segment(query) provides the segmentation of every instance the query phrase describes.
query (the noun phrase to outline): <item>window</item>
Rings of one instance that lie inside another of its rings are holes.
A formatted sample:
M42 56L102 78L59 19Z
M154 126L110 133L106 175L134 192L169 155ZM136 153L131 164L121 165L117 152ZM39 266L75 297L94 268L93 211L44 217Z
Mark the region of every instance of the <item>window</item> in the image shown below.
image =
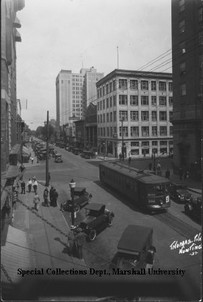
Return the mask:
M100 121L102 124L102 113L100 116Z
M103 136L107 135L106 134L106 130L107 129L103 128Z
M149 146L149 141L142 141L141 146Z
M173 111L169 111L169 121L171 122L173 119Z
M167 154L167 148L160 148L160 153L163 154Z
M111 93L112 91L112 82L108 85L110 85L109 88Z
M112 122L112 116L113 116L112 112L110 112L110 122Z
M159 105L162 106L166 106L166 97L164 96L160 96L159 99Z
M141 120L144 121L149 121L149 112L147 111L141 111Z
M112 138L113 134L113 129L114 128L110 127L110 135Z
M180 87L180 92L181 96L185 96L186 94L186 84L182 84Z
M173 98L171 97L169 97L169 106L173 106Z
M109 138L109 127L107 127L107 135Z
M165 111L160 111L159 114L159 120L162 121L166 121L167 119L167 112Z
M160 126L160 136L167 136L167 127L165 126Z
M185 0L179 0L179 12L181 12L185 10Z
M126 127L120 127L119 128L119 134L122 138L122 128L123 128L123 135L124 137L128 137L128 127L124 126Z
M139 149L131 149L131 155L139 155Z
M102 101L100 101L100 110L102 110Z
M152 126L152 136L157 136L157 126Z
M169 126L171 127L169 128L170 134L168 135L172 136L173 134L173 126Z
M105 114L103 114L103 123L105 123Z
M138 147L139 147L139 142L131 142L131 146Z
M133 90L137 90L138 88L138 81L136 80L130 80L130 89Z
M105 94L105 89L104 85L102 89L103 91L103 97Z
M186 72L186 63L184 62L182 62L179 67L180 69L180 75L183 76Z
M152 141L152 146L157 146L158 144L158 142L156 141Z
M114 122L116 122L116 111L113 112Z
M179 33L184 33L185 31L185 20L183 20L179 22Z
M159 90L162 91L166 91L166 82L160 81L159 84Z
M106 84L106 94L110 93L109 92L109 86L110 85Z
M97 104L97 109L99 112L99 101Z
M160 146L167 146L167 141L160 141Z
M142 135L144 137L149 136L149 127L141 127Z
M152 106L156 106L157 104L157 97L156 96L152 96L151 99L151 104Z
M105 100L103 100L103 109L105 109Z
M149 97L147 96L141 96L141 105L149 105Z
M130 95L130 105L133 106L138 106L138 96L136 95Z
M183 42L179 44L179 49L180 47L181 54L185 54L186 53L186 49L185 42Z
M117 90L116 89L116 80L113 80L113 91Z
M107 113L106 117L107 115L107 122L109 122L109 113Z
M109 99L107 97L106 102L106 108L109 108Z
M127 89L127 79L119 79L119 89Z
M155 111L150 112L152 113L152 121L157 121L157 112Z
M112 107L112 97L110 97L110 105L108 106Z
M127 95L119 95L119 105L127 105Z
M128 111L119 111L119 120L122 121L123 120L124 121L128 121Z
M142 80L141 83L141 90L148 90L148 81Z
M131 133L131 137L139 137L139 127L137 126L132 127L130 129Z
M130 120L133 121L138 121L139 119L139 112L137 111L130 111Z
M173 90L173 83L171 82L169 82L169 91L172 92Z
M151 81L151 89L152 91L156 91L156 81Z
M114 95L113 98L113 106L116 106L116 95Z

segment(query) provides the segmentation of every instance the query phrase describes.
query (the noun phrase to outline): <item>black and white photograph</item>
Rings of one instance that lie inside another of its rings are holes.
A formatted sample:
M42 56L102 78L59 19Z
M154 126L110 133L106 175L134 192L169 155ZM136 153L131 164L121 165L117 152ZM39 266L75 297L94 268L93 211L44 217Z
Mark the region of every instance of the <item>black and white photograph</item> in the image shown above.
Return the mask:
M203 0L1 0L1 297L2 301L88 301L105 302L166 301L181 302L202 300L202 212L203 146Z

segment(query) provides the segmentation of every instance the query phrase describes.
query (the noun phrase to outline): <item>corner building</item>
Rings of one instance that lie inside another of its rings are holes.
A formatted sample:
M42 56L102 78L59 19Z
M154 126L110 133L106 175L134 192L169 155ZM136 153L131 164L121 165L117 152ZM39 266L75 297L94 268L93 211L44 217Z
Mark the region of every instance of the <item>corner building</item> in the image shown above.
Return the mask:
M97 125L98 149L99 153L111 154L117 158L122 151L122 145L123 145L125 157L131 156L136 158L151 157L154 153L158 156L163 155L165 156L173 153L173 127L170 121L172 119L173 109L172 76L170 73L147 72L116 69L97 82Z
M197 173L196 177L200 176L201 146L201 125L203 118L202 108L203 104L203 1L199 0L172 0L172 50L173 72L173 85L174 107L173 121L174 129L174 162L177 167L181 167L184 169L190 169L193 175Z

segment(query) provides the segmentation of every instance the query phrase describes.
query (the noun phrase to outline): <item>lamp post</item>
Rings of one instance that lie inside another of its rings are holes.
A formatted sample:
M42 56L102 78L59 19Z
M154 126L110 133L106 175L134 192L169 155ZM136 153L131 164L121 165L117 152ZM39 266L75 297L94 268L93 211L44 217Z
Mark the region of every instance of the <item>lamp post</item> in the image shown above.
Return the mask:
M74 223L74 191L76 186L76 182L72 179L69 184L71 196L71 202L72 200L71 207L71 228L75 228Z
M49 186L50 175L49 172L49 111L47 111L47 131L46 135L47 133L46 137L47 135L46 140L46 186Z
M156 150L154 149L152 150L153 154L153 170L155 173L156 169L156 163L155 158L156 160L155 156Z
M122 150L121 148L122 152L122 160L124 160L124 139L123 126L124 118L122 118L121 121L121 128L122 142Z

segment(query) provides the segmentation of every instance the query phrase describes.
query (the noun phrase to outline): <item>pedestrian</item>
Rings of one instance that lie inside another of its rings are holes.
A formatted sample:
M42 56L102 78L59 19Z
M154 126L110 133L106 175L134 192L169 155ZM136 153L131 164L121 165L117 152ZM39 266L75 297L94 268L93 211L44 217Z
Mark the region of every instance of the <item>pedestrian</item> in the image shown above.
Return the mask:
M35 192L34 199L33 198L34 208L37 212L38 211L40 202L40 199L37 193L38 192Z
M120 162L122 159L122 154L120 152L119 157Z
M131 156L129 156L128 161L129 166L131 163Z
M25 181L23 179L21 182L21 194L25 194Z
M57 193L56 189L54 189L53 194L53 207L56 207L57 206L58 192Z
M69 234L68 232L67 240L68 238L67 244L70 256L71 255L75 254L74 253L74 240L75 238L73 230L70 230Z
M33 183L33 189L36 194L38 187L38 183L36 179L35 179Z
M34 158L32 156L31 159L32 164L33 164Z
M49 194L48 187L46 187L43 193L44 202L44 206L49 207L49 199L48 201Z
M155 247L151 247L147 252L146 261L146 270L149 268L153 268L154 262L154 256L156 251Z
M86 235L82 230L81 228L78 228L74 231L76 231L74 242L77 256L79 259L83 259L83 246L85 242L86 236Z
M23 164L24 163L21 164L19 170L20 168L20 172L23 172L25 168Z
M53 206L53 198L54 192L54 188L55 187L51 186L49 194L50 196L50 206Z
M29 178L27 186L28 186L28 191L30 194L32 187L32 180Z
M160 175L161 177L161 165L159 161L158 160L157 167L157 175Z

